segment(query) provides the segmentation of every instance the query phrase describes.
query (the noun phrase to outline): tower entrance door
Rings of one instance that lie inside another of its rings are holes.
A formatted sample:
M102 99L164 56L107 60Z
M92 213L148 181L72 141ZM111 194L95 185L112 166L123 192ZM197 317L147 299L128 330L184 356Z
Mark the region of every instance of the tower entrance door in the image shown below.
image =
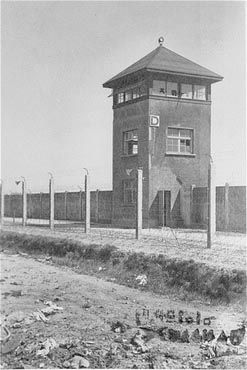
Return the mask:
M170 221L171 203L171 192L166 190L162 190L158 192L159 202L159 226L165 227L170 225Z

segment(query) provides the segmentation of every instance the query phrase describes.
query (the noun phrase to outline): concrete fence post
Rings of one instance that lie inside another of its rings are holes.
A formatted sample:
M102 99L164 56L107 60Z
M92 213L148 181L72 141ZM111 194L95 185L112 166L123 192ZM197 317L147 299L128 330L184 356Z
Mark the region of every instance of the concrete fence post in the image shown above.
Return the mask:
M209 163L208 174L208 184L207 188L208 212L208 219L207 236L207 248L211 248L211 163Z
M1 194L1 207L0 222L1 227L3 226L4 222L4 190L3 181L1 180L0 188Z
M216 208L215 179L214 169L212 163L209 163L208 172L208 219L207 240L207 248L211 248L212 242L212 238L214 237L216 230Z
M95 222L98 223L99 221L99 189L96 190L95 199Z
M64 196L64 210L65 220L67 220L67 191L65 191Z
M85 176L85 233L88 233L90 230L90 189L89 180L89 176L88 171L87 174Z
M83 214L82 199L82 192L80 189L79 194L79 216L81 222L83 219Z
M26 186L26 182L24 178L23 177L22 184L22 226L25 227L27 222L27 197Z
M136 239L140 239L142 231L142 207L143 189L142 191L143 185L143 171L142 169L138 169L137 172L137 186L136 213Z
M40 218L40 222L42 218L42 192L40 192L40 198L39 196L40 204L40 217L39 215Z
M190 187L190 227L192 226L194 222L193 222L194 220L193 215L194 199L194 188L196 187L193 183Z
M51 173L49 173L50 177L49 182L49 226L51 230L54 230L54 179Z
M225 231L228 231L229 229L229 184L227 183L225 183L224 201L225 205Z

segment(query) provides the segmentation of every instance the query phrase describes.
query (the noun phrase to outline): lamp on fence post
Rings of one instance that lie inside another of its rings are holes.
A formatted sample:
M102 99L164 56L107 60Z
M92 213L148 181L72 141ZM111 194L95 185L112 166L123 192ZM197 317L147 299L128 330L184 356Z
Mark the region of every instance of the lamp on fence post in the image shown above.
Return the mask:
M139 239L141 235L142 229L142 208L143 188L143 170L142 168L138 168L137 171L137 185L136 204L136 239Z
M4 220L4 194L3 181L1 178L0 182L1 180L0 190L1 188L1 208L0 223L1 227L3 226Z
M90 230L90 201L89 178L89 173L87 169L86 168L82 168L84 169L86 173L85 178L85 233L88 233Z
M23 180L19 180L15 181L16 185L20 185L18 184L22 183L22 226L25 227L27 222L27 202L26 185L26 181L24 177L22 175L21 178Z
M54 230L54 180L53 176L51 172L48 172L49 177L50 175L49 182L49 226L52 231Z

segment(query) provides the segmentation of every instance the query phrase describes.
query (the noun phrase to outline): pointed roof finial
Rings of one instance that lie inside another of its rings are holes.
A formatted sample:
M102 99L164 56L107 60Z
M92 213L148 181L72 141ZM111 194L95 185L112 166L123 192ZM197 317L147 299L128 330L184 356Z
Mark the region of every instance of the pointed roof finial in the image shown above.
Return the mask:
M164 39L165 38L161 36L158 40L160 46L163 46Z

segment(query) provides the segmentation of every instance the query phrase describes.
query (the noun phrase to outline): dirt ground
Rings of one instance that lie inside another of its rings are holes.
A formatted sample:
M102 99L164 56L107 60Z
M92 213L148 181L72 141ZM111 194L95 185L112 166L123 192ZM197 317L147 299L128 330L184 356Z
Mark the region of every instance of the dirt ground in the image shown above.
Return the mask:
M1 256L1 308L2 324L6 318L12 325L8 326L11 334L7 348L3 347L8 353L3 354L1 360L1 368L65 368L71 366L70 359L80 355L89 362L83 365L95 368L246 368L245 354L224 356L202 361L200 343L180 343L162 340L160 336L144 331L147 336L145 350L140 352L131 340L138 330L135 318L136 311L141 314L140 318L143 325L147 326L151 320L144 315L143 309L149 309L150 317L158 309L163 310L174 309L176 313L181 309L193 315L199 310L203 318L211 316L215 316L209 328L216 334L223 330L229 335L229 331L238 327L239 323L246 317L242 307L236 304L229 306L208 306L199 301L195 301L187 304L172 296L161 296L118 285L110 281L105 281L95 277L78 274L67 267L57 267L48 258L38 259L22 254L11 254L5 251ZM49 321L28 321L29 315L48 306L45 301L51 301L64 309L46 317ZM50 338L54 339L58 346L50 350L49 355L43 356L37 351L42 350L42 343ZM206 326L194 324L179 324L169 323L170 327L188 328L189 334L197 328L201 331ZM124 325L124 332L112 331L112 324L118 321ZM164 325L160 319L156 319L160 326Z
M135 239L135 229L118 229L99 227L92 227L89 234L84 233L83 225L79 223L64 222L56 220L55 231L50 231L47 224L37 224L40 220L28 220L28 226L23 228L20 224L20 218L14 225L9 219L5 221L3 230L35 235L40 235L71 239L81 241L85 243L98 243L102 245L108 244L113 245L124 251L135 252L142 252L146 254L162 254L170 258L176 258L188 260L192 259L197 262L201 262L211 266L233 269L246 270L246 234L236 233L217 232L213 239L212 249L207 249L206 232L202 230L162 228L164 229L142 229L142 237L139 241Z

